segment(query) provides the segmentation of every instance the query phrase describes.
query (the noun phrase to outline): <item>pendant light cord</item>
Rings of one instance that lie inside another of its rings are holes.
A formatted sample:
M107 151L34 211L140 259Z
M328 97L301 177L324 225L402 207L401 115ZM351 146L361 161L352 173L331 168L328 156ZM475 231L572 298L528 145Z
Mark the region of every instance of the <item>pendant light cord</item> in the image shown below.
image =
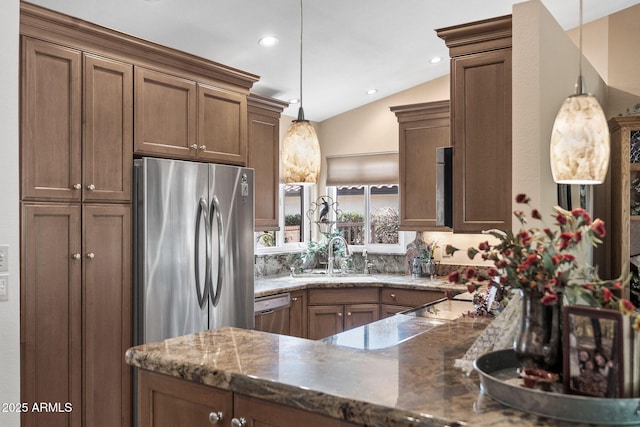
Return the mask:
M576 84L576 88L575 93L578 95L583 95L585 92L585 88L583 79L582 68L583 56L582 52L583 34L583 0L580 0L579 3L579 75L578 80Z
M303 89L302 91L303 83L302 79L303 71L302 72L303 64L303 0L300 0L300 38L299 42L300 52L300 65L299 69L300 73L299 77L300 91L300 105L298 115L298 120L300 121L304 120L303 103Z

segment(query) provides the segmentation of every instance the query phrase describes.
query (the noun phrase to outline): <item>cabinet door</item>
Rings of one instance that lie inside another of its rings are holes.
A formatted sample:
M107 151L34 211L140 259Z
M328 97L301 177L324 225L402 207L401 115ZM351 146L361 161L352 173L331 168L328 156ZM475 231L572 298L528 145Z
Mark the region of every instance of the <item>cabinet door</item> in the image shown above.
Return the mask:
M291 292L291 299L289 311L290 315L290 335L302 338L307 338L307 292L304 290Z
M323 306L308 306L308 323L309 329L308 338L314 340L327 337L343 331L343 305L331 305Z
M248 167L254 168L255 196L255 231L272 230L278 230L279 180L279 118L265 114L261 114L259 110L251 106L248 113L248 135L249 139L248 154Z
M21 88L22 92L21 119L21 200L46 200L81 201L81 52L50 43L23 37L22 46Z
M247 162L247 106L246 95L236 93L210 86L199 84L198 89L198 155L199 159L208 161L245 166Z
M214 388L164 375L158 374L143 370L139 370L138 377L139 381L138 392L138 427L168 427L187 426L192 427L217 425L216 416L225 421L218 423L227 426L232 417L233 407L233 398L231 392Z
M452 137L454 149L453 158L454 187L453 228L455 232L471 233L494 228L506 230L511 229L511 209L512 205L511 176L511 48L462 56L452 59L452 92L453 124Z
M116 201L131 202L133 138L133 70L131 65L87 54L84 58L84 118L83 169L83 201Z
M409 289L387 288L383 288L381 291L381 303L386 304L397 305L411 307L415 307L446 298L445 294L441 291L425 290Z
M22 414L22 426L80 426L82 422L81 391L81 368L82 364L81 343L81 209L79 205L40 205L22 204L21 291L21 401L31 405L38 402L69 402L72 406L72 412L41 413L29 411Z
M339 427L354 426L356 425L348 422L322 415L248 396L236 393L234 396L234 418L247 420L247 425L254 427L291 427L308 426Z
M191 159L195 158L197 150L196 139L196 82L143 68L136 67L134 71L135 84L134 101L134 150L136 154Z
M84 360L83 378L84 390L84 412L86 424L94 426L131 426L131 368L125 363L123 355L132 344L131 303L132 288L131 283L131 205L84 205L83 210L83 334Z
M393 107L390 109L396 114L399 124L399 155L400 177L400 230L449 230L442 226L437 226L436 215L436 190L437 184L436 161L436 148L450 146L450 112L449 101L434 102Z
M344 306L344 330L346 330L371 323L379 319L379 308L378 304L353 304Z

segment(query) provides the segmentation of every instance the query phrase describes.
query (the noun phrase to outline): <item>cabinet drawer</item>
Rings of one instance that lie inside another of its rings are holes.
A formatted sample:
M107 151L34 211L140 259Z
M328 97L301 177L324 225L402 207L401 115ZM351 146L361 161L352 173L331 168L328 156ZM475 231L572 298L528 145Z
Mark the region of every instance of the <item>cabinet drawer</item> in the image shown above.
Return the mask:
M378 288L337 288L335 289L313 289L309 290L309 300L308 304L312 305L335 304L366 303L378 303Z
M381 291L381 304L399 305L402 306L415 307L435 301L436 301L445 297L444 292L439 291L407 289L387 288L383 288Z

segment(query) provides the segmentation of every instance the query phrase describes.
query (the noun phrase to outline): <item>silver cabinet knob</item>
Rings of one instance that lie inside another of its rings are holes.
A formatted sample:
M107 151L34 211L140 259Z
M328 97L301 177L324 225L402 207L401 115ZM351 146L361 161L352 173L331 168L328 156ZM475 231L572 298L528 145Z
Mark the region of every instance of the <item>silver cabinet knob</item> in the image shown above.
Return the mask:
M95 185L91 184L89 184L88 186L87 184L87 189L90 191L94 191L95 189Z
M231 425L234 427L245 427L247 426L247 422L245 418L233 418L231 421Z
M199 147L200 151L205 151L206 149L206 145L202 145Z
M214 411L209 414L209 422L212 424L216 424L224 419L223 413L221 412L216 412Z
M197 144L192 144L190 147L191 150L197 150L198 148Z
M73 189L78 190L80 190L82 187L82 185L78 183L74 184L73 185Z
M72 259L76 260L80 260L81 259L81 255L79 253L75 253L71 255Z
M292 302L296 302L298 299L299 298L295 297L291 299Z
M347 312L347 316L351 316L353 314L351 312Z
M90 252L91 253L87 253L86 257L89 259L93 259L95 258L95 254Z
M390 296L391 298L395 300L396 298L396 294L393 294L393 292Z
M340 317L342 317L342 313L340 312L339 312L336 314Z

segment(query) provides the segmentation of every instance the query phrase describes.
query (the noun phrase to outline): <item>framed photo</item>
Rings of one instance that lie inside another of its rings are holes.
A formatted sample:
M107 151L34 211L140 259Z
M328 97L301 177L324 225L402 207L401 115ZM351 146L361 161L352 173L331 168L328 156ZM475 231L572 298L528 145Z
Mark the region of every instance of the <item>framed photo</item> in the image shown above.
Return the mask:
M563 311L563 383L565 393L576 394L597 397L619 398L624 396L624 365L625 359L623 342L625 338L623 334L623 315L617 311L585 306L564 306Z

